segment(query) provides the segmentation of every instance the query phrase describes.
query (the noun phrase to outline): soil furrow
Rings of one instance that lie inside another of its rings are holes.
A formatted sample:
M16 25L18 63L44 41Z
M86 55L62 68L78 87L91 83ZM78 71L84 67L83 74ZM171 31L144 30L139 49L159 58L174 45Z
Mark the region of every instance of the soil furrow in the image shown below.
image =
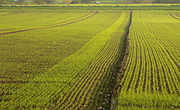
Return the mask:
M159 69L157 61L153 52L152 52L156 66L156 68L157 72L156 70L157 74L158 86L159 92L162 92L161 86L161 82L160 78ZM157 54L158 55L157 51L155 50Z
M146 89L146 82L147 78L146 80L147 74L147 66L146 55L145 51L146 52L144 48L144 57L145 55L144 59L145 57L144 63L145 61L145 71L144 76L143 89L143 93ZM147 91L149 91L149 87L147 87Z
M150 85L152 86L150 88L151 88L151 92L153 93L154 92L154 87L153 86L154 86L153 79L154 76L153 76L152 58L151 58L151 54L150 54L149 46L152 51L152 48L149 42L149 40L147 40L148 39L143 37L143 40L145 42L145 45L147 48L146 48L148 53L149 60L150 62L149 63L151 65L151 75L150 75L151 76L151 80L150 81L151 81ZM145 65L146 65L145 69L146 68L146 70L145 70L145 76L147 71L147 62L145 62ZM146 80L144 80L143 91L145 90L145 83L146 83ZM146 61L146 54L145 54L145 61ZM144 52L144 53L146 53ZM144 35L145 36L145 35ZM144 50L145 51L145 50Z
M166 76L167 72L166 74L163 66L162 64L163 75L164 73L164 78L166 85L167 92L170 93L169 85L168 84Z

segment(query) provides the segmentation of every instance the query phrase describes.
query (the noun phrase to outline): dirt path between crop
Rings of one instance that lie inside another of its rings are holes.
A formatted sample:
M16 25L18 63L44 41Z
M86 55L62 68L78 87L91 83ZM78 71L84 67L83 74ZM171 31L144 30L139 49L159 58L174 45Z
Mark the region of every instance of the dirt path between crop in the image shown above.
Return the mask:
M70 22L70 20L65 22L61 22L61 24L59 23L52 25L51 25L48 27L37 28L25 29L15 31L3 33L0 33L0 35L5 35L10 34L23 32L35 30L39 30L43 29L54 28L64 26L78 22L85 20L97 14L98 13L100 12L96 11L95 12L91 12L85 15L78 18L73 19L72 18Z
M117 69L118 74L117 72L118 76L117 74L117 81L114 87L113 93L111 97L111 105L110 110L115 110L117 108L118 104L118 89L120 85L119 85L121 80L119 80L123 78L121 77L124 77L122 73L124 70L123 70L127 61L127 60L129 53L129 37L128 37L129 35L130 27L132 23L132 13L133 13L131 10L130 15L130 19L129 21L128 28L127 32L125 36L125 50L123 54L124 58L123 56L120 68L116 68L120 70L118 71Z

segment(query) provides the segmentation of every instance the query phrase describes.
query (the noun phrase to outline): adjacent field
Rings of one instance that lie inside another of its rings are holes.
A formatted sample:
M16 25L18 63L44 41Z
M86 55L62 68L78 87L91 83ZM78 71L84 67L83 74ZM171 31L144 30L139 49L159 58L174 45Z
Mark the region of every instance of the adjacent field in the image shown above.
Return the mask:
M118 102L118 109L122 110L123 109L147 109L145 108L152 109L180 109L180 65L180 38L179 40L180 32L180 20L176 18L178 18L178 11L133 11L132 24L130 28L129 39L129 47L125 59L125 64L119 77L119 86L118 93L119 91Z
M15 11L9 10L3 10L0 16L2 27L0 27L0 78L1 76L0 84L1 88L0 95L0 109L76 109L82 109L87 108L92 109L96 109L100 107L109 108L110 104L110 90L108 86L112 76L111 69L117 57L122 50L120 45L124 45L124 35L126 32L127 25L129 21L129 12L123 11L54 11L42 10L38 11L28 10L20 10ZM105 94L106 98L101 95Z
M104 30L114 22L120 15L116 14L112 14L108 12L96 13L95 11L89 12L91 11L76 11L76 14L72 11L68 11L66 12L62 11L58 12L50 11L51 12L37 11L32 12L30 11L15 15L9 14L8 16L4 16L0 17L3 27L1 27L0 35L1 59L1 75L7 79L8 79L25 80L25 79L21 77L25 76L28 80L31 74L23 74L29 72L34 74L33 76L43 72L54 65L58 63L68 56L72 54L79 49L91 39L95 35L100 31ZM59 25L63 25L69 23L76 20L83 19L80 17L86 17L89 13L93 14L97 14L81 21L67 25L58 27ZM60 15L58 16L50 16L55 13ZM52 23L53 17L58 20ZM103 16L108 16L103 20L101 20L101 17L105 17ZM22 30L26 30L28 31L22 32L17 32ZM100 28L96 29L100 24L101 26ZM29 30L27 29L38 29L37 30ZM9 11L6 13L14 13ZM25 19L27 23L23 23ZM38 23L40 23L38 27L36 27ZM9 20L9 23L5 22ZM4 23L7 23L6 27ZM113 21L108 21L111 19ZM49 14L49 17L46 16ZM103 23L108 22L105 24ZM45 23L47 24L40 24ZM43 28L39 29L36 28ZM10 33L15 32L17 33ZM11 18L14 17L14 19ZM88 29L87 27L88 24Z

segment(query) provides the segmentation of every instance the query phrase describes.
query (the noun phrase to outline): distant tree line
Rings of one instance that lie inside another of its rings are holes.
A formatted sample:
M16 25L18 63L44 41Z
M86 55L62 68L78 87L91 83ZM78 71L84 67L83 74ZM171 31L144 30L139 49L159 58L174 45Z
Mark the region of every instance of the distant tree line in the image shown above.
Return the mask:
M122 0L122 3L180 3L180 0Z
M180 0L113 0L116 1L120 1L118 2L116 3L180 3ZM19 3L30 2L40 4L52 3L56 3L57 1L61 1L59 0L0 0L0 3L8 3L15 2ZM94 1L100 1L98 0L61 0L63 4L64 3L70 3L68 4L73 3L88 3Z
M11 2L20 3L28 2L40 4L54 3L61 1L61 3L87 3L92 1L96 1L94 0L0 0L0 3L13 3Z
M0 0L0 3L10 3L14 2L19 3L30 2L39 4L52 3L56 1L57 0Z

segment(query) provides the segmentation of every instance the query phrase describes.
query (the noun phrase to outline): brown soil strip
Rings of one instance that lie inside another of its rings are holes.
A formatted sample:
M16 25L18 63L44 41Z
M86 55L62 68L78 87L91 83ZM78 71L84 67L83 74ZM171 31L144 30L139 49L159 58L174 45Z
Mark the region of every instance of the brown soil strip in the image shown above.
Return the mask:
M0 35L4 35L16 33L24 32L28 31L37 30L46 29L59 27L64 26L78 22L85 20L97 14L98 13L100 12L97 11L92 14L90 12L89 14L85 16L87 17L81 18L80 16L80 20L78 17L77 20L69 22L63 24L55 25L48 27L39 28L25 29L11 32L1 33Z
M118 74L117 78L117 82L114 88L113 95L114 93L114 97L118 97L116 95L121 92L121 90L124 84L128 74L125 75L127 76L124 76L124 72L127 71L129 71L126 73L129 73L130 66L125 68L125 65L130 63L131 66L132 62L132 59L134 55L134 47L133 45L131 52L132 50L132 54L131 59L130 58L127 63L127 60L129 56L129 39L130 27L132 23L132 10L130 13L130 20L128 26L127 32L125 36L125 50L123 54L122 62L119 66L119 72L116 74ZM122 78L125 78L121 85L120 84ZM113 110L113 106L110 108ZM119 91L116 90L120 89L119 90ZM116 98L115 100L117 100ZM113 105L113 102L112 103Z
M126 48L126 51L128 48L128 52L127 50L128 53L126 53L122 64L122 68L120 70L120 75L118 76L119 82L120 84L120 81L123 77L124 79L124 80L121 85L118 84L117 88L116 86L117 90L119 88L118 94L119 93L120 93L123 86L127 78L128 72L129 74L130 66L125 68L123 67L127 64L126 63L130 65L131 65L133 60L132 59L134 55L134 46L131 51L132 51L132 53L131 58L127 61L129 62L125 61L128 59L129 54L129 40ZM126 76L124 76L124 73L126 70L127 72Z

